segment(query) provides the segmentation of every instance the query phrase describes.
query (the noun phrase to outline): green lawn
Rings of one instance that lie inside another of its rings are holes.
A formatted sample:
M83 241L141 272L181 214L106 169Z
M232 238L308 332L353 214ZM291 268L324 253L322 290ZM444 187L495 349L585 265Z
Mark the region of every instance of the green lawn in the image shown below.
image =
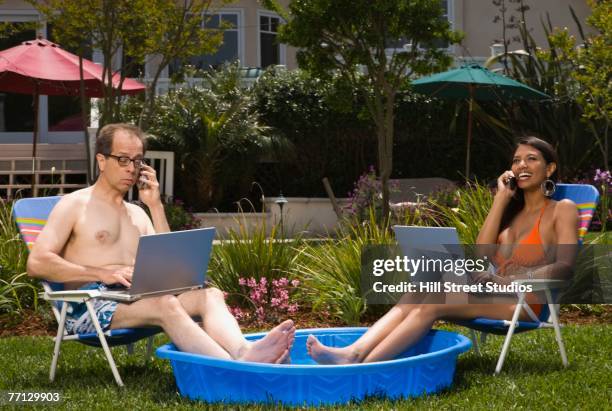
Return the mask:
M601 409L612 403L612 326L598 325L566 326L563 331L570 363L569 369L563 369L554 339L553 331L549 329L517 335L513 340L511 351L502 374L496 378L492 374L503 338L491 336L481 358L472 351L460 356L453 388L438 395L399 401L371 399L361 404L360 409L485 409ZM123 348L114 349L116 361L127 388L121 389L116 386L101 350L90 348L74 342L64 343L55 384L48 381L48 370L53 346L50 337L12 337L0 339L0 357L3 361L0 376L0 390L27 391L59 390L64 398L63 407L74 409L155 409L159 408L196 409L226 409L221 406L212 407L206 404L182 399L177 392L169 362L156 359L144 364L144 342L138 345L135 356L128 356ZM161 335L156 342L159 346L166 341ZM355 404L338 409L355 409ZM233 407L240 410L253 407Z

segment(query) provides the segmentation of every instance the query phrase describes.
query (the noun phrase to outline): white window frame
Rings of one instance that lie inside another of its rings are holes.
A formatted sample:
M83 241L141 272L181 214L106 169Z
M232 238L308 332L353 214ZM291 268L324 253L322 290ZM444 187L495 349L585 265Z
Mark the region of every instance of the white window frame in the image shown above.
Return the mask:
M235 30L238 34L237 39L238 37L238 55L237 57L240 63L240 65L244 65L245 47L245 41L244 18L244 10L241 8L223 8L216 10L212 13L207 13L210 15L215 15L232 14L237 15L237 24L235 28L229 30ZM202 21L204 25L204 16L202 16Z
M257 15L257 67L262 67L261 56L261 32L262 34L260 19L261 21L261 17L266 17L277 18L279 21L279 25L286 24L285 20L276 13L264 10L258 10ZM287 46L283 43L279 43L279 61L278 65L286 65L286 52Z
M237 27L230 29L238 31L238 60L241 66L244 65L245 47L244 13L244 9L240 8L222 8L211 12L206 13L202 12L201 21L202 29L204 25L205 14L211 15L234 14L237 16ZM169 64L162 71L160 77L163 78L169 78ZM145 63L145 79L149 79L150 68ZM148 59L151 56L147 56Z

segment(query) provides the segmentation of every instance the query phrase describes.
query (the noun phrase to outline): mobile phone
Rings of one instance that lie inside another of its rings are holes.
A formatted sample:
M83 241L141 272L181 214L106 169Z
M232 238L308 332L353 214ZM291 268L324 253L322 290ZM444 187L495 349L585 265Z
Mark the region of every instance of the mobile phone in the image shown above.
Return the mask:
M139 171L137 187L141 190L147 188L148 184L145 182L141 181L142 176L143 177L146 179L148 178L140 172Z
M507 180L506 184L511 190L515 190L517 186L516 177L509 177Z

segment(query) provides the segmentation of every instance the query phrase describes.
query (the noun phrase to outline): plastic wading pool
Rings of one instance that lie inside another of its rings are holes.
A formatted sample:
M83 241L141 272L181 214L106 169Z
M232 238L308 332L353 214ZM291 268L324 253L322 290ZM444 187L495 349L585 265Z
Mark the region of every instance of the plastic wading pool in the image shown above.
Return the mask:
M363 334L368 328L330 328L298 330L291 353L292 364L268 364L223 360L200 355L181 352L171 343L158 348L156 352L158 357L170 360L180 393L184 396L209 402L245 403L250 402L281 403L295 405L315 405L344 403L352 400L359 401L368 396L385 396L391 398L417 396L434 393L451 385L458 355L470 349L471 341L463 335L446 331L432 330L414 346L393 360L375 363L343 365L318 365L308 356L305 343L309 334L315 335L323 344L338 347L349 345ZM265 333L246 335L248 340L256 340L263 337Z

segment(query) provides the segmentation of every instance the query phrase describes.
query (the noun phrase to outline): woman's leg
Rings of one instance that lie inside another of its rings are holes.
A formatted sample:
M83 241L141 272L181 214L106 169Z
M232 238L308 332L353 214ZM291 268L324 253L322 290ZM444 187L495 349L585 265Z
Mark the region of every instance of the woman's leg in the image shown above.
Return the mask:
M515 305L509 304L404 304L400 303L395 306L354 343L346 347L339 348L323 346L315 337L310 336L307 343L309 353L314 360L323 364L341 364L363 362L381 361L393 358L405 350L427 333L435 320L444 318L449 319L469 319L481 316L486 316L490 318L503 319L511 318Z
M412 309L420 305L411 303L421 297L410 294L405 294L400 300L400 302L393 307L363 334L359 339L349 346L340 348L331 347L327 347L322 344L312 335L308 337L307 344L307 348L310 356L316 361L321 364L340 364L362 362L365 357L406 318Z
M503 319L510 318L515 306L504 304L464 304L460 305L440 304L424 304L411 310L401 323L378 344L369 353L362 361L367 362L383 361L393 359L422 338L428 332L435 321L442 318L451 319L470 319L485 315L490 318Z

